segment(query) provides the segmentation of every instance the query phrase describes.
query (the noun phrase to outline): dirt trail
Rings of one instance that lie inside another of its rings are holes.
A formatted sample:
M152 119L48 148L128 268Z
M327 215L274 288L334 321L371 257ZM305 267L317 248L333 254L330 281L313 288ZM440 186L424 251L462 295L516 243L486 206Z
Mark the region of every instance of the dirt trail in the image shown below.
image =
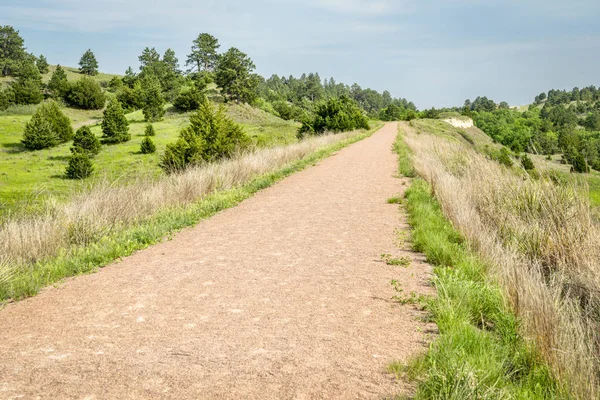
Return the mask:
M186 398L254 398L258 399L315 398L379 398L401 393L405 388L385 372L388 362L401 360L423 349L423 337L412 306L400 306L390 300L394 293L391 278L402 282L405 292L422 291L430 268L416 257L410 268L388 266L379 260L382 253L399 254L394 231L403 228L397 206L385 201L403 190L402 180L393 177L398 163L391 150L396 134L396 124L389 124L374 135L261 192L239 205L176 235L174 239L149 248L93 274L71 279L30 299L0 309L0 398L84 399Z

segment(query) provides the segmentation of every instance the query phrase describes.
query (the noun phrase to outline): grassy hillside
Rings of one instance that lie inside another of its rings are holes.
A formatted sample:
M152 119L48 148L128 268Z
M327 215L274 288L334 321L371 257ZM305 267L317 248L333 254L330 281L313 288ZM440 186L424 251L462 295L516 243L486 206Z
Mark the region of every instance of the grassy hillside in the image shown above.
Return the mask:
M61 66L66 74L68 80L72 82L81 79L84 75L80 74L78 68ZM100 72L91 78L101 84L103 83L107 83L114 77L121 77L121 75L115 74L108 74ZM45 74L42 74L42 80L44 83L48 83L53 73L56 69L57 65L49 65L49 72ZM9 76L5 77L0 75L0 87L5 86L12 81L16 78Z
M142 113L139 111L126 115L130 123L131 141L117 145L105 145L95 160L95 172L92 178L84 181L76 181L68 180L63 177L70 153L71 141L53 148L37 151L27 151L20 143L25 125L38 106L14 107L0 114L0 165L0 213L26 205L31 206L40 205L49 195L62 199L68 198L80 190L103 180L127 183L142 177L161 175L158 161L167 144L175 140L181 128L188 124L189 113L179 113L170 108L163 121L154 124L157 135L153 139L157 147L157 153L146 155L139 153L140 144L142 140L145 126ZM237 122L243 125L247 134L251 137L257 146L269 146L296 142L295 134L299 124L291 121L286 121L251 106L231 104L227 106L229 115ZM74 127L85 125L93 125L92 130L99 138L102 134L100 124L103 111L87 111L68 108L63 108L64 113L72 120Z

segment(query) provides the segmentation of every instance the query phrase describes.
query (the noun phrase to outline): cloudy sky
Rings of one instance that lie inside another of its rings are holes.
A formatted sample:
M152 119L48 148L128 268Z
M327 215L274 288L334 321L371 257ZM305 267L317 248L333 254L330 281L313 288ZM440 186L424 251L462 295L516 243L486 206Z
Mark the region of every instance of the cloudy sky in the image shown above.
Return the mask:
M51 63L76 66L80 56L89 47L96 53L102 71L122 74L129 65L137 69L137 57L145 46L154 47L161 52L170 47L175 50L182 65L194 38L201 32L209 32L220 39L223 50L234 45L249 54L257 66L257 72L264 76L298 74L312 71L348 84L356 83L381 91L387 89L396 97L404 97L415 102L419 108L459 105L467 98L483 95L515 105L530 103L535 95L551 88L570 88L574 86L600 85L600 2L596 0L277 0L92 0L0 0L0 25L14 25L21 33L30 52L45 54Z

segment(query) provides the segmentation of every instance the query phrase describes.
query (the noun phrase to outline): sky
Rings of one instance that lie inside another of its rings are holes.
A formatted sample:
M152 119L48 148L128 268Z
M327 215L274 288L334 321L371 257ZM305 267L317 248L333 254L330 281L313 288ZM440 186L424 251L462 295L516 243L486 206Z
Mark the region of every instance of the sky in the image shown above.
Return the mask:
M12 25L21 32L29 52L45 55L52 64L76 66L82 53L89 48L96 54L102 72L123 74L128 66L139 67L138 56L145 47L154 47L161 53L172 47L183 67L192 42L200 32L209 32L220 40L222 51L234 46L248 54L257 66L256 72L266 77L273 74L298 76L304 72L318 72L322 78L334 77L338 81L380 91L387 90L395 97L407 98L420 108L457 106L480 95L515 105L530 104L536 95L550 89L570 89L575 86L600 85L600 2L596 0L277 0L90 0L0 0L0 25Z

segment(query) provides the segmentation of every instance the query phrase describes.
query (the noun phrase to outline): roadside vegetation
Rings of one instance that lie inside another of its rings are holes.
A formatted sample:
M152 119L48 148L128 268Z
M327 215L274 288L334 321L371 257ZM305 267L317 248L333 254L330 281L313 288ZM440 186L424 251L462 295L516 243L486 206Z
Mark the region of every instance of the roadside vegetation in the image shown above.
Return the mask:
M420 381L419 394L423 398L597 398L600 366L598 355L600 302L600 226L587 197L582 195L580 189L570 184L557 185L551 175L543 173L533 174L525 168L527 161L505 164L464 141L424 132L405 125L405 147L397 145L405 154L409 151L414 171L429 182L417 181L408 193L408 209L414 229L414 244L436 266L437 298L428 303L428 307L440 329L440 336L426 356L410 365L406 372ZM442 212L451 224L442 219Z

